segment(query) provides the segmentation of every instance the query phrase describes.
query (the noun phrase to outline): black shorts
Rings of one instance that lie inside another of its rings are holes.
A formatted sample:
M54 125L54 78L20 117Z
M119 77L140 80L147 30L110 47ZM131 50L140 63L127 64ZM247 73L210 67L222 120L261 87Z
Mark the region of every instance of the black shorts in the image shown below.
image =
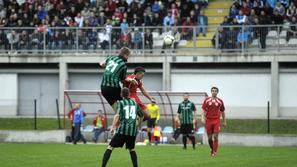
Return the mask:
M126 145L126 149L134 149L135 147L136 136L130 136L118 134L115 134L111 140L109 144L111 147L115 148L119 147L123 147L124 143Z
M193 124L181 124L181 128L180 131L181 129L181 134L187 135L188 134L193 134L194 133Z
M122 100L121 93L121 88L111 87L109 87L101 86L101 92L103 96L110 105L112 105L119 100Z
M148 120L147 121L147 127L149 128L153 128L154 127L156 122L156 118L152 118Z

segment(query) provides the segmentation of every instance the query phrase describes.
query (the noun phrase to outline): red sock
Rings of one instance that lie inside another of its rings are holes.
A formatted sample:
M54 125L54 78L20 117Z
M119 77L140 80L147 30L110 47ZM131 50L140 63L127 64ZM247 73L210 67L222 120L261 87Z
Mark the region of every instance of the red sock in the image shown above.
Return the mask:
M218 139L214 139L213 147L213 151L216 152L217 152L218 146L219 146L218 141Z

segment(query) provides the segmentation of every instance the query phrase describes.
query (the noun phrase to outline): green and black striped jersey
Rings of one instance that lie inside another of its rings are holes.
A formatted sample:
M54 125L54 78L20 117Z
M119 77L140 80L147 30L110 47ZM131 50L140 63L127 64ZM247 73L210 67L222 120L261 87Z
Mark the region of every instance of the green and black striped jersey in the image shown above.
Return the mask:
M117 102L117 113L119 116L120 125L119 126L116 132L116 133L129 136L136 136L137 132L137 127L136 122L137 124L137 118L143 116L143 114L140 108L137 103L133 100L129 98L128 99L124 99Z
M124 80L126 76L127 68L125 60L120 56L109 56L106 61L106 66L103 75L102 79L101 86L110 87L114 87L119 88L120 86L120 82Z
M181 124L193 124L193 112L196 111L196 108L193 102L189 101L183 101L183 102L179 104L178 108L178 112L181 116Z

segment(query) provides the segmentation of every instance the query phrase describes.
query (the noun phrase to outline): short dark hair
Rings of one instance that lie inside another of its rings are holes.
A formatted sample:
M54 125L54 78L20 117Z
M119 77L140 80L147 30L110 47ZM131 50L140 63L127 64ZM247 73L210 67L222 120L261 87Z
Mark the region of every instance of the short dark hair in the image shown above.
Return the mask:
M122 88L121 92L121 96L124 98L128 98L130 94L130 92L128 88L124 87L125 88Z
M189 93L188 92L184 92L186 93L183 93L183 95L188 95L189 97Z
M136 67L134 71L134 74L137 74L139 72L145 72L145 69L142 67Z
M213 86L211 89L211 91L214 89L218 90L216 91L219 92L219 91L218 87Z

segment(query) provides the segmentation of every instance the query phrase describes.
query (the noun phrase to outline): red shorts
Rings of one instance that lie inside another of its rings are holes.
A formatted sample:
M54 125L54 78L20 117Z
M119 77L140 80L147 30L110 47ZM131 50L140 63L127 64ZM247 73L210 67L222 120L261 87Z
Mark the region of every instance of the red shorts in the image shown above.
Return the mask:
M215 133L219 133L220 131L220 119L206 119L205 128L208 136L209 136Z
M139 97L136 95L131 94L130 97L130 98L136 102L140 107L142 111L146 111L146 107L147 108L145 104L141 101Z

